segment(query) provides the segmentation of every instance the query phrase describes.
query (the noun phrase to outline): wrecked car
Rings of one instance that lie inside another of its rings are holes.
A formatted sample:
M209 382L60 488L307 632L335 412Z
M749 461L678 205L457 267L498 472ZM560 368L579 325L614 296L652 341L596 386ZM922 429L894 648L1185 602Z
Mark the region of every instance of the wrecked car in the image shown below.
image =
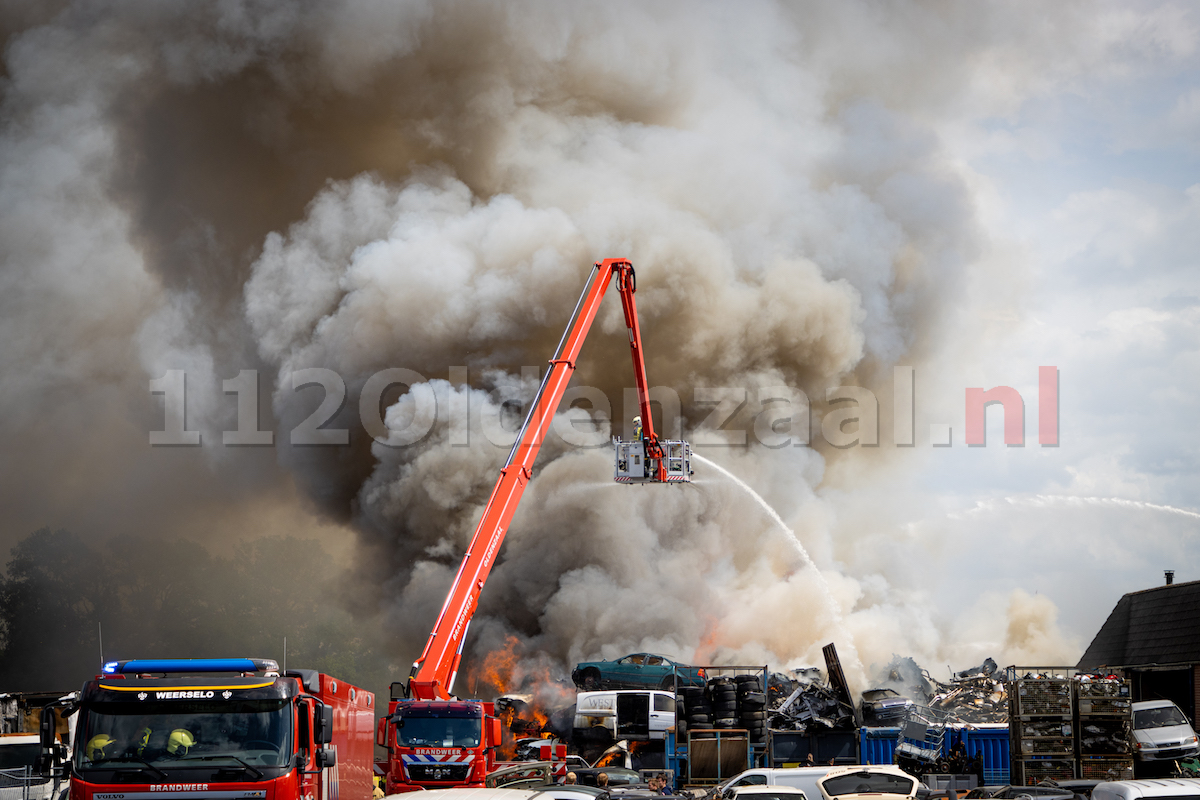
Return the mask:
M572 672L572 679L576 686L585 691L593 691L604 688L658 688L672 690L677 686L704 686L706 682L704 670L675 662L660 655L645 653L634 653L613 661L580 662Z
M914 705L911 700L888 688L868 689L862 693L862 700L861 709L863 724L870 726L882 726L898 724L905 716L909 706Z

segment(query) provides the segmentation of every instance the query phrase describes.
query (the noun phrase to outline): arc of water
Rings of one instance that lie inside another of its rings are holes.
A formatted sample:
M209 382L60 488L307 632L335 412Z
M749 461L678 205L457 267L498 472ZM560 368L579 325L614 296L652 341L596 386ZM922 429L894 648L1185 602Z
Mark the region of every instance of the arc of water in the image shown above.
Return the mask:
M783 520L770 504L750 486L724 467L711 460L693 452L692 458L711 467L732 481L749 494L785 534L796 550L807 564L811 566L818 579L829 610L833 617L838 632L850 642L856 663L861 671L862 665L858 658L857 648L853 646L853 640L845 626L844 619L825 578L794 532Z

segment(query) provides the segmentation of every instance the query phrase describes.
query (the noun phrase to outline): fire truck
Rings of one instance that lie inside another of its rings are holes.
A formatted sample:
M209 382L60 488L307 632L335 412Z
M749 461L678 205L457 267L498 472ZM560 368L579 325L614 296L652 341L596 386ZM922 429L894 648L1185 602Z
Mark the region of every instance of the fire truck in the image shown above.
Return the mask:
M486 785L488 777L503 766L496 761L496 750L502 743L502 726L493 702L454 699L452 691L462 654L466 633L499 549L532 472L532 468L556 410L574 372L578 356L608 287L615 280L620 296L632 355L642 429L632 442L615 438L614 479L621 483L686 483L691 477L691 450L687 442L661 439L654 430L635 299L636 273L627 259L608 259L594 264L592 270L511 451L506 460L422 654L413 665L407 685L393 684L387 716L379 720L376 743L387 748L387 760L379 765L385 773L387 794L423 789ZM565 747L552 748L558 772L565 771Z
M149 798L223 800L371 800L373 785L375 699L372 693L312 670L289 670L280 675L276 661L235 657L231 659L146 659L106 663L60 713L77 714L72 752L54 741L53 709L43 712L43 769L70 778L69 800L145 800Z

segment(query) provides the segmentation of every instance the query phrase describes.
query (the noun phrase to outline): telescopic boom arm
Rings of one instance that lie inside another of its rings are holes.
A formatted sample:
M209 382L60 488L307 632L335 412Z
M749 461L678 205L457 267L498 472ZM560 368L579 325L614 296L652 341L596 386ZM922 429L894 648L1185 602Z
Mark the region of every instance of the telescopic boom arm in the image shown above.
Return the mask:
M647 462L655 457L656 479L666 481L661 448L653 427L635 298L636 276L630 261L623 259L607 259L595 264L515 443L508 456L422 655L414 664L409 681L409 696L418 700L448 699L458 670L467 629L477 606L479 597L524 490L531 477L531 471L554 414L574 372L578 355L612 278L616 278L630 340Z

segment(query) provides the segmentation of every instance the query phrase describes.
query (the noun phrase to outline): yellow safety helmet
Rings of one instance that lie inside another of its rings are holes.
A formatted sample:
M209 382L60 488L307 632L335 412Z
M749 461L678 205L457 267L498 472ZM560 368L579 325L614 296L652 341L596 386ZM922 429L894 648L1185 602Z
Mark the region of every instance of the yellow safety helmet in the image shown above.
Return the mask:
M175 729L169 734L167 749L169 753L177 755L186 755L191 746L195 745L195 738L191 732L185 729Z
M148 727L144 727L139 732L137 736L137 745L136 749L139 756L143 755L144 752L149 743L150 738L152 734L152 729Z
M105 734L97 734L88 741L85 747L85 755L88 760L95 761L105 757L104 749L115 741L113 738Z

